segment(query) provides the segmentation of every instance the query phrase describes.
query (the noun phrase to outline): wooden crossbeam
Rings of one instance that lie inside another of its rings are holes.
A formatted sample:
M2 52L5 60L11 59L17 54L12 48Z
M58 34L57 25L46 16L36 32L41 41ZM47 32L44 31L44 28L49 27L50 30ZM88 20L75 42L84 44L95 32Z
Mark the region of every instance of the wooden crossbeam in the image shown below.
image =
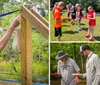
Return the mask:
M40 18L41 16L37 15L37 13L35 13L35 11L32 10L32 12L29 10L25 6L22 7L22 9L21 9L21 15L24 16L25 19L27 19L43 35L47 38L49 37L49 26L45 20L43 20L43 18ZM32 13L32 12L34 12ZM34 13L34 14L33 14Z
M49 26L49 24L47 20L46 20L33 9L31 9L31 12L37 17L39 17L37 18L41 20L40 21L44 23L48 28Z

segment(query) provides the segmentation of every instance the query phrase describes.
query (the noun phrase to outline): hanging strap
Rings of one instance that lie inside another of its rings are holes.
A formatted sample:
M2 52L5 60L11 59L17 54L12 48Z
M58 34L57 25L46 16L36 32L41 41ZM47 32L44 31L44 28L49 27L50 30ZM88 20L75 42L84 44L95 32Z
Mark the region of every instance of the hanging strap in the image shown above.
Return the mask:
M20 38L21 30L19 29L15 29L14 32L14 40L12 46L13 49L15 53L18 53L16 54L20 53Z
M3 31L3 30L0 26L0 35Z

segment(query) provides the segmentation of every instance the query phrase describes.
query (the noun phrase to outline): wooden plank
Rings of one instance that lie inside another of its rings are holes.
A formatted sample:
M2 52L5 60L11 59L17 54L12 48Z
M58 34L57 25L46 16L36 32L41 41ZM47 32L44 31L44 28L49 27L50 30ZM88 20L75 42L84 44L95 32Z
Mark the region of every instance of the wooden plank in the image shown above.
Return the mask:
M21 32L21 65L22 79L22 84L20 85L32 85L32 26L21 14L21 29L22 27Z
M35 29L36 27L38 31L47 38L49 37L49 27L47 27L42 21L41 22L39 18L36 17L38 16L32 15L34 14L25 7L22 7L21 13L24 17L26 19L34 26L35 26Z
M39 20L40 18L40 21L44 23L48 28L49 26L49 24L47 20L46 20L33 9L31 9L31 11Z

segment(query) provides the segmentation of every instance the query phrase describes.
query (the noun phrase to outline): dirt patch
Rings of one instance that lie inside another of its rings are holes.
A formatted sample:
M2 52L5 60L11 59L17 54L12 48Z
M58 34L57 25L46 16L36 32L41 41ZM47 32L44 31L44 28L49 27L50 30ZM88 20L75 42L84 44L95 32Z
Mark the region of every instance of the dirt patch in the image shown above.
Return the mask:
M59 80L51 80L51 84L49 85L61 85L61 81ZM80 83L76 85L86 85L86 83L84 82L80 82Z

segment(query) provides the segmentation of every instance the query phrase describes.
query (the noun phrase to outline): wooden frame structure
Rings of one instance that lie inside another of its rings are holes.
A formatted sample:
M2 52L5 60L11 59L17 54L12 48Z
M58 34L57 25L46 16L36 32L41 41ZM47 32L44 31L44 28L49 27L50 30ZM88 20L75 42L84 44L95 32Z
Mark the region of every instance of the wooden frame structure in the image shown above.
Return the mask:
M22 80L22 85L32 85L32 26L33 26L43 35L47 38L49 37L49 24L45 19L32 9L31 10L29 9L27 8L29 7L23 6L21 10L21 64Z

